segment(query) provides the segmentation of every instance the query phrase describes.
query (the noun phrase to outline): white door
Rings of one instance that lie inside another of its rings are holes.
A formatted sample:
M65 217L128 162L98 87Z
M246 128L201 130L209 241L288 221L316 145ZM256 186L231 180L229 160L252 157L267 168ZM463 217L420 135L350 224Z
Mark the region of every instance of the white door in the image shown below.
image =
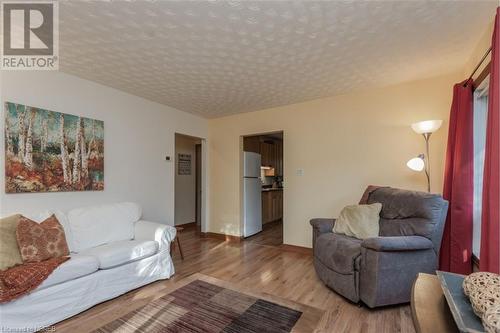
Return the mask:
M256 178L244 178L244 187L243 191L244 195L244 225L243 236L248 237L262 231L262 213L261 188L261 184L260 179Z

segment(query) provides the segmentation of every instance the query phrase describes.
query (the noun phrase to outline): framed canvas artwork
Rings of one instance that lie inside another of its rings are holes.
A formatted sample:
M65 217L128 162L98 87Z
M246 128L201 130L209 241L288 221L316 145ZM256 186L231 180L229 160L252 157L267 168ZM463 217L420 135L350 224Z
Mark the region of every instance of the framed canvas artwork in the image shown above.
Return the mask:
M4 104L5 122L5 187L6 193L58 192L66 191L98 191L104 189L104 122L102 121L9 102Z

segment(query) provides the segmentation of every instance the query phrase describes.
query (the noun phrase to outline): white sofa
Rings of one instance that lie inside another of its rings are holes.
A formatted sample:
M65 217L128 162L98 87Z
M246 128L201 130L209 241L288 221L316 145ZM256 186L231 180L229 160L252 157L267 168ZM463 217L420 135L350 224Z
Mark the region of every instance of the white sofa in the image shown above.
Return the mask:
M11 302L0 304L0 331L34 331L54 324L81 312L101 302L114 298L131 290L161 279L167 279L175 273L170 254L170 242L175 238L176 230L170 226L141 220L142 211L139 205L132 203L119 203L74 209L67 214L59 212L55 213L64 228L71 253L71 258L60 266L36 289L29 294ZM50 216L50 211L36 216L26 216L39 222Z

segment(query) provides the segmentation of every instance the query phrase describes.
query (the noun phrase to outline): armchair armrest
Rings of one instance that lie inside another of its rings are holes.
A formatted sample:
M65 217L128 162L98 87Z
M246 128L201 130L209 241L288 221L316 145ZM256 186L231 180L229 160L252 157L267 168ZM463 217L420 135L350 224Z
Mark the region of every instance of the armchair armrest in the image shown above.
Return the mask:
M428 239L424 237L420 236L399 236L395 237L377 237L365 239L362 243L362 247L380 252L403 251L424 250L429 249L433 249L433 243Z
M135 239L142 240L154 240L158 242L160 251L170 251L170 243L175 239L176 233L176 229L173 227L168 225L141 220L135 223L134 227L134 231Z
M317 237L318 237L322 234L326 233L330 233L332 232L335 221L335 219L323 218L316 218L310 220L310 223L313 228L313 237L312 241L313 249L314 249Z
M335 219L323 218L315 218L310 220L310 223L314 230L319 232L319 234L330 232L332 232L333 227L335 222Z

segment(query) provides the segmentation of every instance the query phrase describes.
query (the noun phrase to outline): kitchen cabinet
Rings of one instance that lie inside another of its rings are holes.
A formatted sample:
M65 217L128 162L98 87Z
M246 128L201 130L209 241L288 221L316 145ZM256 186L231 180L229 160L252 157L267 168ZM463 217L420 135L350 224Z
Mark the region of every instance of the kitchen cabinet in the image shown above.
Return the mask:
M274 138L265 136L252 136L248 137L244 137L243 141L244 151L257 153L261 155L261 165L264 166L273 168L274 172L273 176L283 176L283 141L279 139Z
M274 152L274 144L267 142L261 142L260 145L262 164L263 166L274 167L274 164L275 160L273 150Z
M261 155L261 146L260 148L261 141L260 136L252 136L250 137L244 137L243 141L244 147L244 151L257 153Z
M278 220L283 218L283 190L272 190L270 191L262 191L262 223L264 224Z
M275 176L283 176L283 142L280 140L267 140L261 143L260 148L262 159L262 165L271 167L275 169Z
M283 176L283 141L279 141L277 145L276 152L276 160L275 175L278 176Z

